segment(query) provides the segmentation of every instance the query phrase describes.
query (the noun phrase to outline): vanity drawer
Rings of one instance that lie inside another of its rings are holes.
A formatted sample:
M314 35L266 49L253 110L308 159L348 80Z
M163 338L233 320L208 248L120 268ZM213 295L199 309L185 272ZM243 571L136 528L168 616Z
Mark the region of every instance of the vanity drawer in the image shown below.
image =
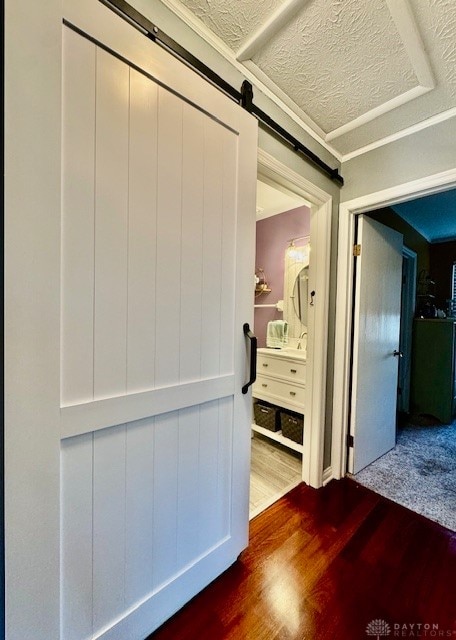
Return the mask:
M304 407L305 395L305 386L295 384L270 378L259 374L253 388L253 395L259 394L262 396L268 396L272 401L276 400L279 405L281 400L290 403Z
M299 362L280 357L275 357L263 354L257 354L257 371L258 375L262 374L266 375L283 377L292 380L296 379L297 384L305 383L306 377L306 362Z

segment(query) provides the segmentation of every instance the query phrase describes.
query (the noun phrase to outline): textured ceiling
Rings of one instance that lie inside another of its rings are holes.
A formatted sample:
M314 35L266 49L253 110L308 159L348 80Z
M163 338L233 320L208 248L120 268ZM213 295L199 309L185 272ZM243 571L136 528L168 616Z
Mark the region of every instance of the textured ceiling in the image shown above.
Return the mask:
M211 43L219 41L231 50L232 60L245 65L246 76L255 78L254 93L259 89L273 95L278 103L287 105L312 133L342 160L364 152L366 145L380 146L392 136L404 135L411 126L429 126L427 120L437 116L441 119L456 117L456 0L161 0L172 8L179 6L189 11L198 34L212 32ZM422 66L429 68L431 82L423 82ZM267 30L256 40L262 28Z
M326 132L341 126L418 84L417 80L384 0L355 0L340 2L329 2L325 0L314 0L301 11L252 61L284 91Z
M283 0L234 0L230 2L225 0L182 0L182 4L192 11L210 29L217 35L234 51L238 48L241 42L252 32L281 4Z
M436 77L436 86L432 91L398 108L383 115L374 122L346 134L337 140L337 147L343 153L349 152L355 148L363 146L402 130L407 127L423 121L456 106L456 0L413 0L413 12L429 58L431 66Z

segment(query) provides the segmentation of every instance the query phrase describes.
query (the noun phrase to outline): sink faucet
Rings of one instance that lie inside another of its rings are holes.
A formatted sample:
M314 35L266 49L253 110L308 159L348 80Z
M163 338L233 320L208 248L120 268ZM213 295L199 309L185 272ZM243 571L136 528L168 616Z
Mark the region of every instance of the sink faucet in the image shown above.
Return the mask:
M304 336L307 336L307 331L303 331L300 335L298 340L297 349L302 349L301 341Z

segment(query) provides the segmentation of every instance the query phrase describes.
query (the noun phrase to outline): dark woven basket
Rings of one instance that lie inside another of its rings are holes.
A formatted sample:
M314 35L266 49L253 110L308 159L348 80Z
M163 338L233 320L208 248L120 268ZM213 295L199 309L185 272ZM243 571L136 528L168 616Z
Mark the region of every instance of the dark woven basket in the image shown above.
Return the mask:
M303 444L303 432L304 420L303 415L292 412L287 412L282 410L280 413L280 421L283 436L290 439L299 444Z
M278 417L278 412L276 407L262 402L256 402L254 405L254 413L255 423L260 426L272 431L278 431L280 428Z

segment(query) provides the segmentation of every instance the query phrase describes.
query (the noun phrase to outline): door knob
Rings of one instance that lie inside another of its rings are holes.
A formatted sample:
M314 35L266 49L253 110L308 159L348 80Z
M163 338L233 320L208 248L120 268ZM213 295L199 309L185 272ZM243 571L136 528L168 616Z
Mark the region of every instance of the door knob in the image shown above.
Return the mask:
M395 350L394 349L393 355L397 357L402 358L403 356L403 352Z

